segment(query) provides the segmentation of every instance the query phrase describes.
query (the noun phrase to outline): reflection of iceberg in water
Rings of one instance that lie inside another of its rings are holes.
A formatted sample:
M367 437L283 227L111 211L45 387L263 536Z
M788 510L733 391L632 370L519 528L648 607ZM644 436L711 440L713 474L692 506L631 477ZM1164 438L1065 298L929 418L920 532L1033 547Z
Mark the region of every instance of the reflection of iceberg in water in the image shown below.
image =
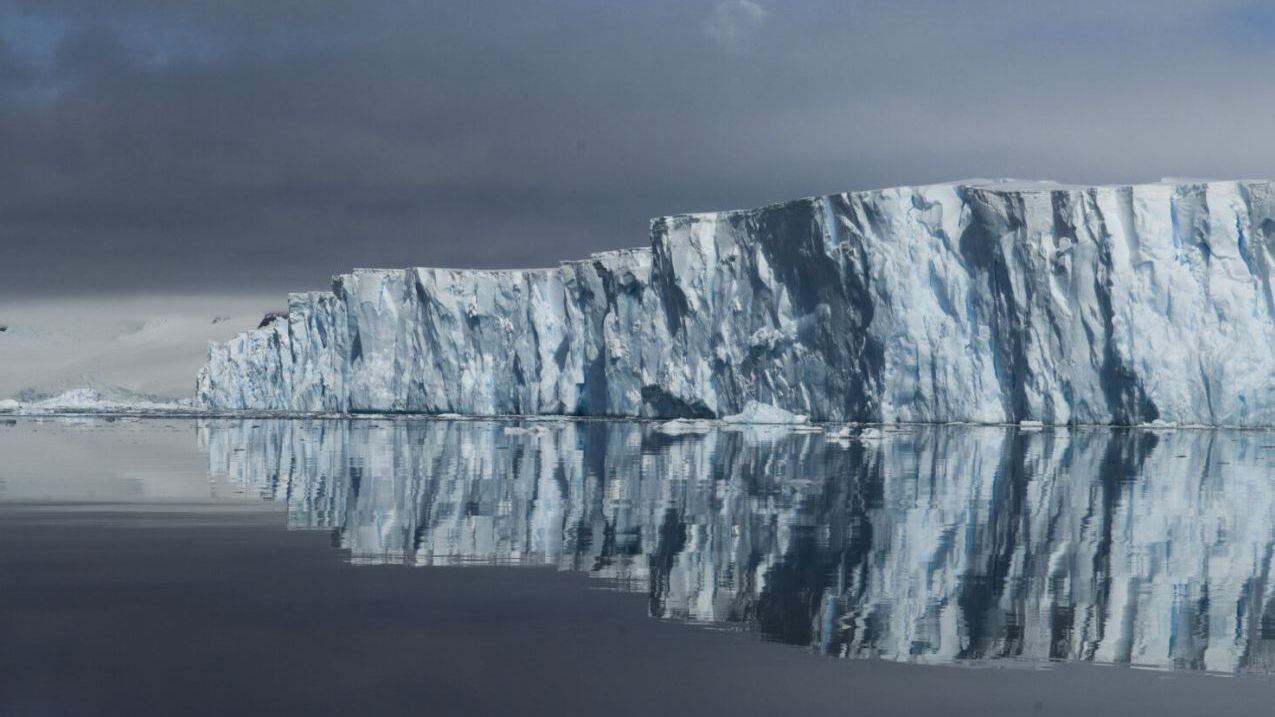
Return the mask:
M359 562L548 564L610 578L631 589L648 590L655 615L746 626L772 639L812 646L831 654L932 662L999 657L1058 658L1227 671L1275 668L1275 588L1270 587L1275 516L1275 485L1268 467L1275 456L1275 436L1254 432L1087 430L1025 432L1002 428L930 427L891 431L876 441L834 441L817 434L791 434L766 440L728 431L666 436L645 424L605 422L510 423L343 419L302 421L208 421L200 426L214 473L245 481L288 505L290 526L333 531Z

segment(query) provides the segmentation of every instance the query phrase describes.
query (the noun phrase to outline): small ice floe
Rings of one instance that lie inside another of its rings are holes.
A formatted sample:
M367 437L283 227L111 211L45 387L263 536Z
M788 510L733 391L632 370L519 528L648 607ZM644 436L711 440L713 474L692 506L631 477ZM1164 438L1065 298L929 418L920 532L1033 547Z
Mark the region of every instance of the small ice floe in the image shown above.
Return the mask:
M854 441L854 434L849 426L841 426L836 428L825 431L825 442L836 445L842 448L849 448Z
M1038 431L1042 430L1044 425L1043 422L1036 420L1023 420L1018 423L1018 427L1020 431Z
M862 442L876 442L881 440L883 436L881 430L875 427L866 427L861 429L857 437Z
M21 408L22 404L15 400L11 399L0 400L0 413L14 412Z
M664 434L671 435L704 434L710 432L716 425L709 420L679 418L660 423L655 426L655 431Z
M503 430L504 435L518 435L541 436L547 435L553 433L553 428L543 425L532 425L530 426L506 426Z
M853 432L849 426L842 426L825 432L825 438L833 440L848 440L854 437Z
M740 413L724 417L720 420L729 424L758 424L781 425L798 425L810 423L807 415L795 414L779 407L755 401L749 401Z

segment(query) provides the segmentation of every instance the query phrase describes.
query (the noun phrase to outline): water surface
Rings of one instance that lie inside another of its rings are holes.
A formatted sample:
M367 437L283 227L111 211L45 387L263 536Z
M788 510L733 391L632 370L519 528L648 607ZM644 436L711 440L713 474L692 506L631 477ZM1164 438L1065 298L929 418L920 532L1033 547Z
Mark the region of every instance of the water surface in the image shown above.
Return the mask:
M322 420L11 421L0 428L0 630L0 714L463 714L516 712L522 714L860 713L887 714L1255 713L1269 702L1275 622L1269 577L1275 538L1274 435L1252 432L910 427L846 438L759 428L673 433L647 422L455 421L366 418Z
M996 427L906 427L861 440L756 428L669 435L648 424L625 422L538 422L515 426L494 422L366 421L209 422L199 428L215 476L231 478L287 505L289 527L329 530L357 563L548 565L583 572L647 596L653 616L734 626L832 655L933 663L1002 659L1074 660L1225 672L1270 670L1275 652L1275 586L1268 585L1275 542L1275 435L1262 432L1168 431L1093 429L1033 431Z

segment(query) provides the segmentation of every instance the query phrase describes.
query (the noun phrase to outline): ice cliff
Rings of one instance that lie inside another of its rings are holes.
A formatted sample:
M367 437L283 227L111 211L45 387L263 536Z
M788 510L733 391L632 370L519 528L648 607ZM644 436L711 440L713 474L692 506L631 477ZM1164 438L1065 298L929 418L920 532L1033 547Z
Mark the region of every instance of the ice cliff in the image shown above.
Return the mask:
M1270 286L1275 234L1275 192L1270 181L1168 181L1134 186L1072 187L1047 183L980 181L829 195L742 211L671 216L652 221L650 248L601 253L545 270L474 271L441 269L359 270L335 278L332 292L291 294L287 315L212 349L198 380L197 401L210 410L236 410L715 417L739 413L751 400L822 420L1095 423L1135 424L1154 421L1216 425L1275 425L1275 303Z

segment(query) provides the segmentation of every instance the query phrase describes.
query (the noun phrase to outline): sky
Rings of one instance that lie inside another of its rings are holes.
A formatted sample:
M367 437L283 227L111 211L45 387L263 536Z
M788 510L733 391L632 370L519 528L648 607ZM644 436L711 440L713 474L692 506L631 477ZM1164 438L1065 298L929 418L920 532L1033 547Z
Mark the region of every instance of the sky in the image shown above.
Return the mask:
M743 207L814 194L973 177L1047 178L1083 184L1149 181L1163 176L1258 177L1275 175L1275 41L1275 8L1263 2L900 0L457 1L235 0L0 0L0 297L104 297L150 292L232 294L325 288L331 275L358 266L535 267L609 248L645 245L651 216Z

